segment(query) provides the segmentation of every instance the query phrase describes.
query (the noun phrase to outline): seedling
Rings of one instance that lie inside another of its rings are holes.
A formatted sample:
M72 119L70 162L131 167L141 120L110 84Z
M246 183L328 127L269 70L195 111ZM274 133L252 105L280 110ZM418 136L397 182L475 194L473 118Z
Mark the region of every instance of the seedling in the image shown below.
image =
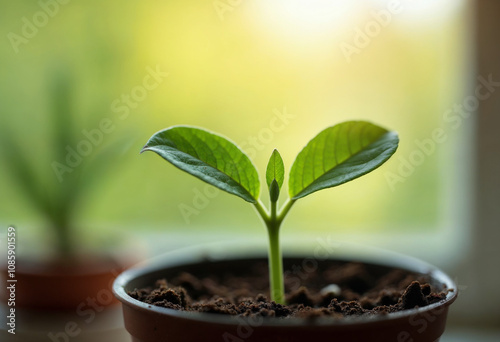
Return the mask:
M200 128L185 126L174 126L155 133L140 152L153 151L178 168L218 188L252 203L265 224L267 228L269 240L269 266L271 299L279 303L285 303L282 259L279 240L279 232L281 224L295 202L304 197L319 190L337 186L369 173L387 161L396 150L399 142L398 134L365 121L348 121L325 129L312 139L297 156L291 168L288 183L288 198L278 211L278 200L284 181L284 163L276 148L272 153L266 171L266 182L270 198L269 210L265 207L259 197L260 189L259 174L247 155L228 139Z

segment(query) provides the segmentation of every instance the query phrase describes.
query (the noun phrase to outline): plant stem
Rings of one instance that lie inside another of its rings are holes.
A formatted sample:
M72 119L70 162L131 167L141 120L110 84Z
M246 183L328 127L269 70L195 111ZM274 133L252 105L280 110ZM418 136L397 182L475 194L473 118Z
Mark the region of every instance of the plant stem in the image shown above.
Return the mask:
M267 227L269 240L269 268L270 290L271 299L277 303L281 304L285 304L283 271L283 265L279 237L279 233L280 227L286 215L296 200L287 200L278 214L276 202L271 201L270 208L270 213L268 213L260 201L254 204L256 208Z
M254 205L258 212L261 217L266 224L266 227L269 220L270 220L269 215L267 211L261 201L260 200L255 203L254 204Z
M65 259L66 260L72 256L72 246L71 235L68 229L68 226L57 226L55 230L56 230L57 240L57 244L59 256Z
M285 304L284 292L283 269L282 258L279 240L279 229L277 226L276 229L268 228L269 244L269 267L270 289L271 299L277 303L281 304Z
M69 221L65 215L52 215L50 217L52 226L54 230L56 241L55 240L58 256L63 260L68 260L72 257L73 251L73 241L69 223Z
M277 221L279 221L279 225L281 225L282 222L295 202L297 200L293 199L288 199L282 207L278 215L277 216Z

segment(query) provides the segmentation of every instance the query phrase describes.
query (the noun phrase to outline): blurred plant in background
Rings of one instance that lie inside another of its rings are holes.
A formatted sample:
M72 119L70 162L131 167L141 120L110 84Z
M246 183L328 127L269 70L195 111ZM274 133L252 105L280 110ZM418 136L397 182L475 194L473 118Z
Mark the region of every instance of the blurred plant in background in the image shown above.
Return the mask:
M59 67L49 74L46 91L50 106L45 123L40 129L36 137L22 130L16 131L4 124L0 138L2 163L8 166L9 176L15 183L15 189L24 195L25 200L44 217L53 237L55 254L70 260L78 250L84 249L75 229L75 217L83 200L98 196L100 183L118 163L111 162L122 154L120 144L105 143L105 133L95 128L89 131L81 128L78 123L75 99L76 82L71 76L71 71L63 67ZM99 127L98 116L91 112L87 121L88 127ZM47 141L39 141L41 132ZM46 172L50 164L52 172Z

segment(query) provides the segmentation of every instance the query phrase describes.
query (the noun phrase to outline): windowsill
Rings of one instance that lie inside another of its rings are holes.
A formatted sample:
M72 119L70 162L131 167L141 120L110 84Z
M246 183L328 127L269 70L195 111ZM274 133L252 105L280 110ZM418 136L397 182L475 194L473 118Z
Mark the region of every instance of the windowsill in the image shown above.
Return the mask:
M299 246L302 251L307 251L310 245L311 255L318 243L318 239L333 241L339 244L352 244L383 249L421 259L442 269L446 272L451 272L456 269L457 264L463 256L463 251L467 249L467 237L462 234L452 234L447 230L425 233L413 233L409 230L400 233L368 234L337 234L333 232L329 234L318 232L314 234L282 234L281 241L284 253ZM250 231L227 231L219 232L214 229L207 228L206 232L200 232L190 233L189 230L162 232L157 231L143 234L140 238L148 248L150 257L158 256L181 248L201 246L205 244L234 242L241 245L247 243L251 246L259 246L266 251L268 242L263 229L254 234ZM449 274L453 278L454 274Z

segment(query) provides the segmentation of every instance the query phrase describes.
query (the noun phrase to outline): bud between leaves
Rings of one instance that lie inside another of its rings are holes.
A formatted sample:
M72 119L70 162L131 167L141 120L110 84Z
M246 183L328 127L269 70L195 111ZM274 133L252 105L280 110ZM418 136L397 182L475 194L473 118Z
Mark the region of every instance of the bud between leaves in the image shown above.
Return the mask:
M277 202L277 201L279 197L280 190L278 182L274 178L269 187L270 199L271 202Z

